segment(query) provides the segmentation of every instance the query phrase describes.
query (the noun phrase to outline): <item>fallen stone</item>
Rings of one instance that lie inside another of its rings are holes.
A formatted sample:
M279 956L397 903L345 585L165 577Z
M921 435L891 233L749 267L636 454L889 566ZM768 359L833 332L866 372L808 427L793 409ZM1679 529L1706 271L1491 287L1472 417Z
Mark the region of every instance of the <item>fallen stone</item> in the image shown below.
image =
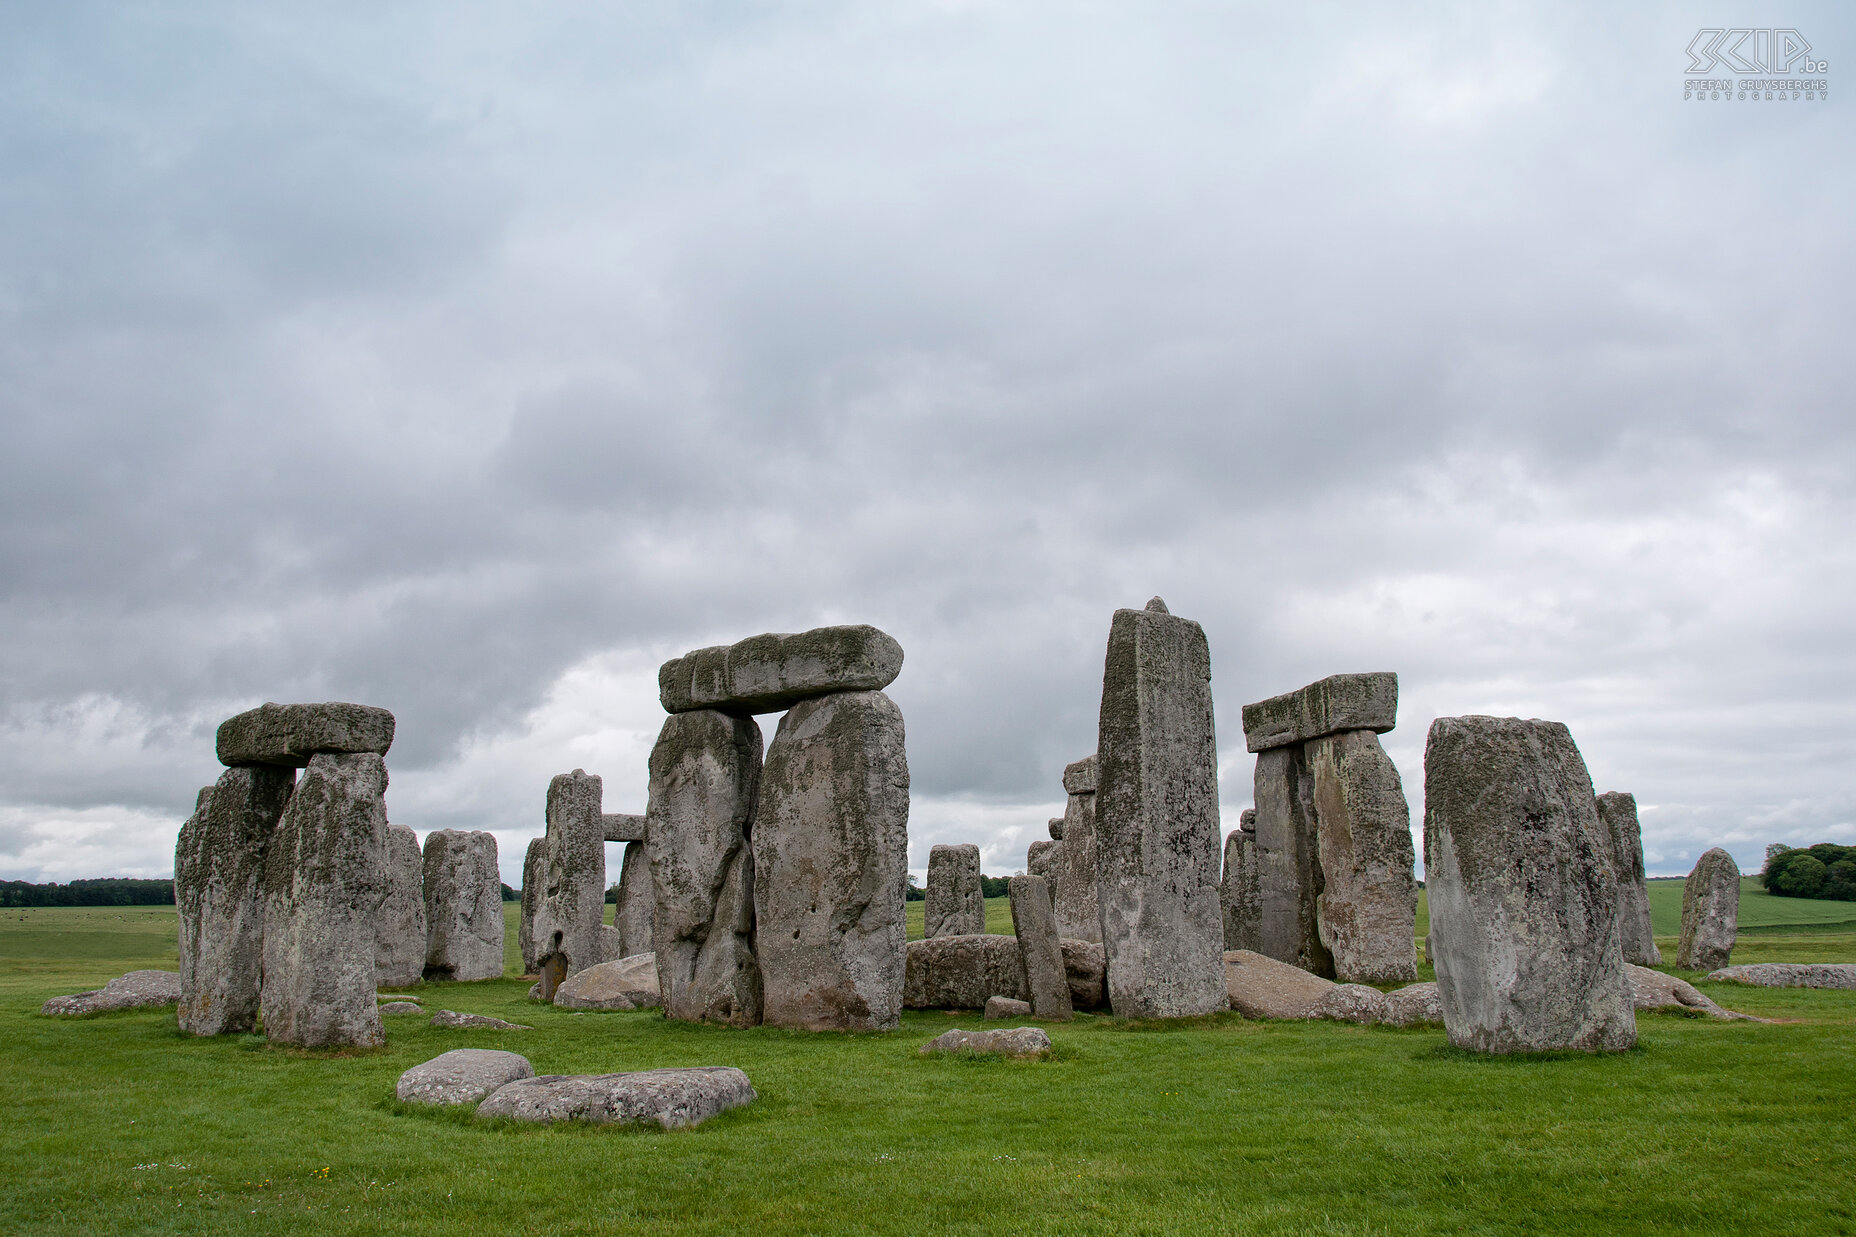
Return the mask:
M1261 948L1259 885L1254 811L1246 809L1253 826L1248 830L1241 827L1230 832L1225 839L1223 873L1220 886L1221 911L1226 951L1239 950L1259 952Z
M1318 901L1324 884L1316 839L1311 779L1302 745L1269 749L1256 756L1254 787L1258 881L1258 952L1322 977L1334 976L1333 960L1321 938Z
M429 939L422 973L427 980L477 981L502 977L505 932L497 842L492 832L442 829L427 833L423 858L423 888Z
M949 1030L931 1040L919 1050L920 1055L943 1053L1000 1055L1021 1058L1047 1057L1051 1050L1050 1040L1043 1030L1032 1026L987 1031Z
M933 845L930 854L924 904L924 931L927 938L984 933L985 929L985 909L981 885L981 856L976 844Z
M1600 822L1585 763L1565 725L1547 721L1473 716L1438 718L1428 734L1425 769L1425 842L1432 945L1448 1039L1459 1047L1496 1054L1557 1049L1620 1050L1635 1044L1636 1032L1618 941L1617 891L1610 836Z
M621 872L615 908L615 926L619 936L617 958L655 952L655 891L651 874L648 850L642 841L626 844L621 863Z
M1624 968L1630 988L1634 1009L1639 1010L1652 1010L1677 1007L1696 1010L1718 1019L1760 1021L1749 1016L1726 1010L1688 983L1673 976L1632 964L1626 964Z
M403 1102L448 1106L474 1103L513 1081L534 1077L534 1072L528 1060L515 1052L483 1049L454 1049L404 1071L396 1085L396 1096Z
M1107 645L1099 720L1096 832L1098 892L1111 1007L1118 1016L1149 1018L1187 1017L1216 1011L1226 1005L1219 964L1223 938L1220 907L1217 766L1208 646L1200 624L1168 614L1157 597L1143 610L1116 610Z
M1066 972L1047 884L1040 876L1014 876L1008 882L1009 906L1024 968L1032 1013L1041 1019L1066 1021L1074 1017Z
M574 1009L619 1011L657 1007L663 1004L655 954L646 953L599 964L576 973L562 982L555 992L552 1003L558 1007Z
M1345 982L1386 983L1416 979L1414 932L1417 903L1410 816L1399 773L1372 730L1349 730L1310 741L1304 748L1322 883L1316 902L1318 934L1332 962L1334 977Z
M1441 998L1435 981L1407 985L1386 994L1386 1005L1381 1020L1383 1024L1398 1027L1407 1027L1425 1024L1443 1024Z
M401 1001L382 1002L379 1006L379 1011L382 1016L421 1014L425 1012L420 1004L410 1001Z
M758 813L752 830L756 947L763 980L765 1024L809 1029L890 1030L899 1025L905 977L905 901L909 777L902 715L888 697L876 691L857 691L801 701L782 717L766 756Z
M517 1024L494 1017L446 1010L440 1010L430 1018L430 1024L436 1027L457 1029L464 1028L510 1030L523 1030L534 1029L531 1025Z
M401 1001L415 1003L420 1003L423 998L417 994L390 992L377 994L377 1000L381 1002L392 1001Z
M408 826L388 824L386 844L386 894L376 920L375 953L375 982L377 987L400 987L420 982L424 972L429 935L426 921L421 848L416 833Z
M109 981L103 988L49 999L41 1005L41 1014L51 1016L80 1016L134 1009L157 1008L177 1004L182 998L181 975L176 972L150 969L133 971Z
M1323 1000L1339 985L1295 966L1251 951L1225 951L1222 956L1228 1006L1248 1018L1285 1019L1307 1019L1319 1017Z
M1653 935L1637 806L1633 795L1623 792L1608 792L1596 797L1597 814L1611 837L1619 894L1620 945L1626 964L1648 967L1661 964L1661 955Z
M1856 989L1856 964L1812 964L1756 963L1721 968L1709 973L1706 979L1767 987L1794 987L1828 989Z
M645 815L602 813L602 824L605 841L615 843L633 843L645 841L646 819Z
M302 768L316 753L371 753L384 756L394 739L395 717L387 709L339 702L282 705L271 702L228 719L217 729L216 746L219 761L226 766L278 765Z
M1061 828L1063 845L1052 855L1047 871L1059 935L1067 939L1101 942L1100 904L1097 889L1096 858L1096 817L1097 757L1093 754L1066 767L1063 780L1068 798Z
M1315 1011L1315 1018L1352 1022L1362 1025L1369 1025L1386 1020L1388 1006L1386 994L1373 987L1351 983L1339 983L1332 986L1323 996Z
M982 1017L986 1020L995 1020L1030 1017L1034 1014L1030 1002L1001 995L992 995L985 1001Z
M731 645L700 649L665 663L659 670L660 703L668 714L709 708L742 715L776 712L806 700L837 693L879 691L895 680L903 664L903 649L891 636L868 624L817 628L800 634L764 634Z
M547 861L532 929L536 971L540 976L542 1000L551 1000L556 986L570 974L608 960L611 946L602 928L605 902L605 845L601 806L604 785L599 777L579 769L552 778L547 795Z
M722 1112L750 1103L758 1097L745 1073L733 1067L697 1067L597 1075L543 1076L512 1081L493 1093L476 1110L477 1117L548 1123L579 1120L592 1124L654 1124L665 1130L691 1127Z
M1334 675L1295 691L1242 707L1242 717L1248 751L1254 753L1294 745L1348 730L1388 731L1394 728L1398 696L1397 675L1391 672Z
M549 839L545 836L530 840L525 852L519 914L518 945L524 974L536 974L537 966L534 931L537 911L545 891L549 854Z
M1711 848L1700 857L1685 884L1681 925L1675 965L1681 970L1710 971L1727 966L1736 939L1740 873L1731 855L1723 848Z

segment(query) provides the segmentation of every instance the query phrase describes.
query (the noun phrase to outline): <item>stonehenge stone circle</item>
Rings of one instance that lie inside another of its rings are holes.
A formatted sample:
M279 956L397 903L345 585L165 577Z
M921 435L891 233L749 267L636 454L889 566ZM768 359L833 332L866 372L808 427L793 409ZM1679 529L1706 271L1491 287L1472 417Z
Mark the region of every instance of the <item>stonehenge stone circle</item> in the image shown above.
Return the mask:
M518 1024L490 1016L446 1010L439 1010L429 1021L431 1026L450 1029L531 1030L532 1026Z
M264 882L265 902L261 1007L265 1035L271 1040L311 1048L382 1045L385 1037L376 1003L375 924L387 890L385 792L388 774L379 753L317 753L311 756L267 848Z
M384 708L329 701L321 704L266 704L230 718L219 727L215 741L219 761L226 766L267 765L302 767L317 753L370 753L384 755L391 745L396 727L393 715Z
M427 833L423 857L423 887L429 938L423 972L426 979L468 981L500 978L503 972L504 926L497 841L491 832L442 829Z
M1395 727L1398 695L1397 675L1390 672L1334 675L1303 688L1243 707L1242 716L1248 750L1253 753L1300 744L1328 735L1357 729L1383 733Z
M605 845L601 806L603 784L600 778L578 769L552 778L546 797L546 864L531 930L543 1000L551 1000L555 987L570 974L608 959L607 935L602 931L605 900Z
M1597 812L1611 839L1619 888L1620 941L1625 963L1643 967L1660 965L1661 956L1653 934L1637 805L1633 795L1626 792L1607 792L1596 797Z
M387 892L377 917L375 950L376 986L384 988L404 987L419 983L424 975L429 934L425 908L422 851L416 834L410 827L390 824L387 830L387 851L386 862ZM500 921L500 888L498 913Z
M1244 809L1238 828L1228 834L1225 841L1223 870L1220 891L1225 950L1260 952L1261 944L1257 855L1254 809Z
M267 851L294 788L295 769L272 766L228 767L213 787L200 791L195 812L182 826L176 844L174 885L179 927L178 951L181 994L176 1020L181 1031L202 1036L256 1031L264 963L265 875Z
M976 844L934 845L930 852L924 907L924 934L926 938L984 933L985 929L985 909L980 880L981 856Z
M759 809L753 828L755 940L762 975L765 1023L809 1029L888 1030L899 1025L905 973L905 903L909 778L902 714L880 691L853 691L799 701L781 718L763 768Z
M1731 855L1724 849L1712 848L1701 856L1685 882L1681 926L1675 965L1681 969L1709 971L1727 967L1736 938L1740 872Z
M1323 879L1317 902L1317 927L1338 979L1350 982L1378 983L1416 980L1414 934L1417 900L1409 810L1397 769L1371 730L1351 730L1309 741L1304 748L1314 811L1316 847Z
M907 942L904 1008L980 1009L992 994L1030 1001L1019 942L1015 936L979 934ZM1095 1010L1105 1003L1105 962L1101 943L1060 939L1059 944L1073 1009Z
M1009 904L1033 1013L1040 1018L1066 1021L1074 1017L1065 965L1047 883L1042 878L1028 875L1011 877L1008 883Z
M651 1124L666 1130L690 1127L727 1110L752 1102L757 1096L746 1075L739 1068L711 1066L596 1075L565 1076L552 1075L514 1080L491 1094L476 1108L477 1117L548 1123L575 1120L595 1124Z
M1143 610L1121 609L1114 613L1106 651L1099 723L1096 823L1097 883L1111 1007L1118 1016L1150 1018L1192 1017L1224 1008L1219 862L1217 765L1208 644L1199 623L1171 615L1157 596Z
M619 958L655 952L655 898L648 851L643 842L628 843L623 853L615 912L616 927L620 937Z
M396 1084L396 1097L404 1102L446 1106L475 1103L512 1081L535 1076L529 1060L515 1053L497 1050L464 1048L452 1050L405 1071Z
M132 971L108 981L103 988L53 997L41 1004L40 1013L46 1016L84 1016L132 1009L155 1008L177 1004L182 998L181 978L178 972L153 969Z
M536 916L544 894L548 868L549 840L545 835L530 840L525 851L518 926L518 943L524 975L536 973L537 964L534 931Z
M742 715L776 712L811 698L846 692L879 691L899 676L904 652L894 638L874 627L862 624L819 628L796 634L762 634L731 645L700 649L664 663L659 672L660 701L667 714L710 708Z
M655 955L645 953L602 963L577 972L563 981L554 993L552 1003L558 1007L580 1010L628 1010L663 1006Z
M1598 815L1588 772L1569 731L1558 722L1467 715L1437 718L1428 734L1425 762L1425 853L1433 954L1448 1039L1458 1047L1490 1053L1534 1052L1554 1049L1619 1050L1635 1044L1636 1028L1619 942L1617 888L1611 840Z
M701 708L668 716L650 756L646 840L654 899L654 951L665 1013L671 1019L753 1027L762 1019L762 981L755 951L755 859L749 835L759 794L762 759L762 733L753 719Z
M1062 778L1068 801L1062 823L1062 843L1053 854L1046 876L1050 881L1058 932L1064 938L1091 941L1101 941L1100 903L1097 892L1096 853L1096 798L1098 779L1098 757L1093 754L1066 767Z

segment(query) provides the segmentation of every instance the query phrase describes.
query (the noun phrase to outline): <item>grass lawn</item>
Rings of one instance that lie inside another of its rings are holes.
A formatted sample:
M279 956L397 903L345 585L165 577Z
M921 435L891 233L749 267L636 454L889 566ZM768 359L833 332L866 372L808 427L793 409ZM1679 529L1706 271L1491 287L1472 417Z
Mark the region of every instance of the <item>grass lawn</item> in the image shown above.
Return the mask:
M9 1128L0 1145L0 1231L7 1233L677 1233L754 1234L1855 1233L1856 994L1706 985L1724 1005L1788 1021L1764 1026L1645 1014L1638 1050L1604 1058L1481 1059L1448 1049L1441 1030L1247 1022L1232 1014L1164 1029L1093 1017L1050 1029L1059 1057L1036 1064L918 1058L914 1049L947 1026L979 1027L977 1017L911 1012L895 1035L817 1035L670 1025L654 1013L575 1014L527 1002L522 980L423 986L427 1006L493 1014L535 1026L531 1032L440 1031L419 1018L390 1018L387 1050L348 1059L275 1050L259 1038L183 1039L166 1010L61 1022L37 1016L38 1002L140 966L174 965L172 908L8 911L0 921L0 1027ZM545 1074L729 1063L747 1070L761 1099L685 1133L490 1128L398 1106L391 1089L404 1068L459 1045L520 1050ZM1761 961L1780 942L1810 939L1823 959L1855 960L1856 932L1748 936L1735 961Z

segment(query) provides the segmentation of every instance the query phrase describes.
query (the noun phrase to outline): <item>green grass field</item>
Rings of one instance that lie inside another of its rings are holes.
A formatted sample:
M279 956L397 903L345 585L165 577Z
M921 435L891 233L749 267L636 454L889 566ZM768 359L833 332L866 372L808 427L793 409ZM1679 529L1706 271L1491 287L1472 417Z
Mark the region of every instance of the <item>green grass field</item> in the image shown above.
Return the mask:
M9 1130L0 1144L0 1231L8 1233L515 1233L914 1234L1855 1233L1856 994L1706 985L1719 1002L1784 1023L1726 1024L1674 1015L1643 1015L1638 1050L1605 1058L1482 1059L1448 1049L1441 1030L1250 1022L1228 1014L1178 1027L1139 1026L1100 1016L1050 1028L1058 1057L1038 1064L919 1058L914 1049L943 1028L980 1025L976 1017L911 1012L894 1035L817 1035L670 1025L654 1013L576 1014L528 1002L522 980L423 987L427 1006L493 1014L535 1026L527 1032L440 1031L419 1018L391 1018L386 1051L350 1058L276 1050L255 1036L199 1041L178 1036L168 1010L62 1022L37 1016L38 1002L137 967L174 965L172 908L7 911L0 921L0 1024ZM761 1092L757 1103L685 1132L486 1128L397 1105L392 1084L404 1068L459 1045L524 1052L541 1072L588 1072L700 1064L738 1064ZM1770 936L1760 924L1734 956L1752 962L1805 940L1822 960L1856 960L1856 932L1817 931L1809 922ZM1010 931L1003 900L993 901L988 926Z

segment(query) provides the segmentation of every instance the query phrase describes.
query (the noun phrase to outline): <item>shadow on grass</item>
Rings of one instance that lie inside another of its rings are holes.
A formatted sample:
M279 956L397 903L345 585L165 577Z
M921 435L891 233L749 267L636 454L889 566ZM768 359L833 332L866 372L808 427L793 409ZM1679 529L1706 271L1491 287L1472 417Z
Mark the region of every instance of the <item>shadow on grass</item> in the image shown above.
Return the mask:
M1483 1065L1496 1068L1545 1066L1569 1062L1587 1062L1630 1058L1644 1053L1647 1047L1641 1039L1631 1048L1613 1051L1568 1049L1506 1053L1487 1053L1446 1044L1430 1046L1413 1054L1413 1061L1439 1061Z

